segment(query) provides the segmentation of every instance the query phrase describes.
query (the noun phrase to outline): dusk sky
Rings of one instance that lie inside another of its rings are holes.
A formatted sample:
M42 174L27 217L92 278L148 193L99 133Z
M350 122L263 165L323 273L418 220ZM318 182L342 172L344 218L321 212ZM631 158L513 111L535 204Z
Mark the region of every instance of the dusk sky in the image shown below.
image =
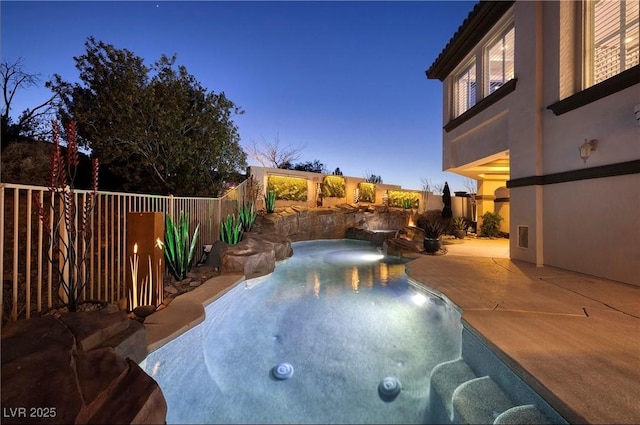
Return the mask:
M437 185L448 181L452 191L465 189L462 177L442 171L442 82L426 79L425 73L476 3L467 1L321 2L294 1L282 2L207 1L181 2L163 1L67 2L1 1L1 60L11 62L22 57L25 71L40 74L41 86L17 93L11 113L15 118L24 109L47 99L50 93L43 84L55 73L74 83L79 77L72 57L82 55L87 37L133 51L150 65L162 55L177 55L177 64L185 66L207 89L223 93L246 112L234 118L244 147L251 142L279 138L281 146L306 146L297 162L320 160L331 172L338 166L346 176L380 175L384 183L401 185L404 189L420 189L424 178ZM259 165L249 157L249 165Z

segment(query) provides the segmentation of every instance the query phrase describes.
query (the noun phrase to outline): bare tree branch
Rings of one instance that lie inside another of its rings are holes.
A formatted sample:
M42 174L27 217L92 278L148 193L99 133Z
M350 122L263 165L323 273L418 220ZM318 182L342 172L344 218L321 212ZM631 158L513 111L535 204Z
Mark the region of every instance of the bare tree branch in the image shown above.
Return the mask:
M263 138L261 142L252 141L246 149L248 155L259 163L264 167L283 168L289 165L300 158L302 151L306 148L306 144L295 146L287 145L283 147L280 146L280 141L278 133L272 143Z
M468 193L473 194L477 193L477 180L466 177L465 177L463 181L463 186L467 189Z
M2 110L2 119L5 124L9 124L12 105L17 92L38 85L40 81L39 74L28 73L24 69L23 59L20 58L14 62L4 62L0 63L0 79L2 86L3 99ZM55 102L59 95L54 93L50 98L38 105L32 108L28 108L21 113L17 121L13 126L17 131L17 133L32 137L48 133L48 124L45 130L43 127L44 121L47 121L55 116Z
M423 191L427 192L431 192L435 194L436 195L442 195L443 193L444 187L444 183L435 183L435 184L428 178L421 178L422 188Z

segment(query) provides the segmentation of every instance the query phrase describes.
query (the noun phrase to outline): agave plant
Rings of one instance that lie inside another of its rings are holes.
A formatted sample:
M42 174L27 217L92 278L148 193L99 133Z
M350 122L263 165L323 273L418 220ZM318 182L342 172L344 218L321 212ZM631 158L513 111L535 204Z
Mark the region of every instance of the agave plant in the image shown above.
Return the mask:
M443 234L445 230L441 223L434 221L429 221L425 223L424 232L425 230L425 238L432 239L437 239Z
M468 226L467 220L463 217L455 217L452 222L452 226L453 230L465 230L469 227Z
M275 210L276 192L274 191L269 191L265 196L265 204L267 212L268 213L273 213Z
M224 242L228 244L233 245L237 244L241 240L243 233L243 226L241 220L237 219L236 215L228 214L225 219L221 221L220 228L220 239Z
M247 206L243 201L242 207L240 207L238 213L242 227L244 232L248 232L251 230L256 219L256 213L254 207L254 203L250 201Z
M189 237L189 214L182 212L179 214L177 226L173 221L170 215L166 213L165 228L165 240L164 251L167 263L172 274L179 281L185 279L187 272L191 269L197 241L199 233L199 224L195 227L193 237Z

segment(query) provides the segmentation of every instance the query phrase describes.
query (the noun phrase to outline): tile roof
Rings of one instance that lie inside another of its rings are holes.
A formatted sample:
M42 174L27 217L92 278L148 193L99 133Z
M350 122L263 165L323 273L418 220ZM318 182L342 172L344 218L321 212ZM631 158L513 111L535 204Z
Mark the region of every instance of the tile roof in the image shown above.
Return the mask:
M428 79L438 79L443 81L446 77L464 58L487 33L493 26L516 1L513 0L509 1L479 1L474 7L428 70L425 71Z

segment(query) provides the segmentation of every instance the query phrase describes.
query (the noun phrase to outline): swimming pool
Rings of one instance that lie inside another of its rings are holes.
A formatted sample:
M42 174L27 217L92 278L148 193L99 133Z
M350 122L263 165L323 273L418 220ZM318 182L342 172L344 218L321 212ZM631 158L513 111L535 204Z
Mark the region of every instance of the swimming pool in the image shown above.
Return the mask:
M460 314L446 303L417 291L408 284L404 263L383 258L375 244L353 240L325 240L293 243L294 255L278 265L271 275L240 284L206 308L206 321L147 356L144 368L160 385L168 404L167 423L424 423L427 417L430 373L436 365L459 357L461 348ZM378 388L383 378L396 377L401 383L402 390L396 398L382 396ZM283 362L293 366L293 375L287 379L275 379L272 369Z

